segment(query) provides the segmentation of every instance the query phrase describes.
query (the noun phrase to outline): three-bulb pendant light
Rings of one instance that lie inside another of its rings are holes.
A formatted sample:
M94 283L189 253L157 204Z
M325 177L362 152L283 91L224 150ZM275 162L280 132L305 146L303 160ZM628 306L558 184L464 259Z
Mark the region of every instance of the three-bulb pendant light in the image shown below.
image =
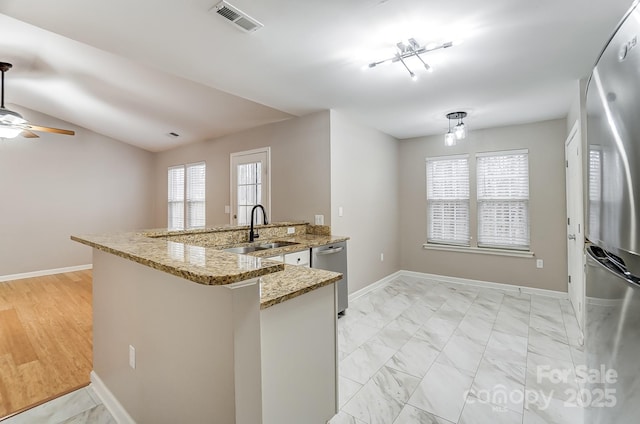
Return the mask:
M466 138L467 130L463 120L467 116L467 112L456 112L448 113L446 116L449 122L449 129L445 136L445 146L454 146L457 140L461 140ZM454 127L452 133L451 124L451 120L457 120L457 123Z

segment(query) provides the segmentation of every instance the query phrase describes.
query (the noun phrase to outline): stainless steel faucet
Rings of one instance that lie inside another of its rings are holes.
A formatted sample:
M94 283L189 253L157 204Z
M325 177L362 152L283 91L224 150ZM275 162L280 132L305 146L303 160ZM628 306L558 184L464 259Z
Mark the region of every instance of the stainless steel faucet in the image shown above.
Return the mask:
M266 213L264 208L261 204L257 204L252 208L251 213L251 223L249 237L249 242L253 242L255 239L259 237L257 230L254 233L254 213L257 208L259 208L262 210L263 218L263 224L268 224L267 219Z

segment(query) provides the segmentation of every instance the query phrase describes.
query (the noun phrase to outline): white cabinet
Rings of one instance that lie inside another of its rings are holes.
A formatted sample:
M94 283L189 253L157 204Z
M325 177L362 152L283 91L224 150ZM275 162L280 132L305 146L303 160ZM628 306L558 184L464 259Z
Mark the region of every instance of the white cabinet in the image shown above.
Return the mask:
M292 265L299 265L309 267L310 265L310 250L306 250L292 253L284 255L284 263Z
M310 266L310 250L308 249L302 251L281 255L265 258L266 259L272 260L285 263L291 265L298 265L308 267Z
M330 284L268 308L260 310L261 353L262 375L262 424L324 424L338 412L337 387L337 318L335 290L334 284Z

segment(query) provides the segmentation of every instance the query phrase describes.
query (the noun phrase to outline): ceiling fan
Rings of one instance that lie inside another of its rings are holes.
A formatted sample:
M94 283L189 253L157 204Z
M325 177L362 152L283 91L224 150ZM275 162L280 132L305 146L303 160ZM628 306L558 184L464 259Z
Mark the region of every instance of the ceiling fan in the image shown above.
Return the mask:
M68 135L75 135L74 131L49 127L40 126L31 124L24 119L20 113L5 108L4 99L4 77L5 73L12 68L12 64L4 62L0 62L1 82L0 122L0 138L14 138L20 134L26 138L38 138L39 136L32 131L47 132Z

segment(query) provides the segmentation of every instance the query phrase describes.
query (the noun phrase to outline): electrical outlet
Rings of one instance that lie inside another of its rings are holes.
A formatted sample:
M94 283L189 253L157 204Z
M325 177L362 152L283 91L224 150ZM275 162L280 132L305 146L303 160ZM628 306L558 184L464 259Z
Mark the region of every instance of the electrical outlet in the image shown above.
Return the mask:
M536 267L539 268L543 268L544 266L543 260L541 259L537 259L536 263Z
M381 253L380 256L380 261L383 262L384 260L384 253Z
M129 366L133 369L137 368L136 367L136 355L135 348L131 345L129 345Z
M343 217L343 207L341 206L339 207L338 208L338 215L339 217Z
M287 229L287 233L290 234L294 234L295 232L295 227L288 227Z
M315 215L315 225L324 225L324 215Z
M224 210L226 214L229 214L230 212L230 207L229 205L225 205Z

